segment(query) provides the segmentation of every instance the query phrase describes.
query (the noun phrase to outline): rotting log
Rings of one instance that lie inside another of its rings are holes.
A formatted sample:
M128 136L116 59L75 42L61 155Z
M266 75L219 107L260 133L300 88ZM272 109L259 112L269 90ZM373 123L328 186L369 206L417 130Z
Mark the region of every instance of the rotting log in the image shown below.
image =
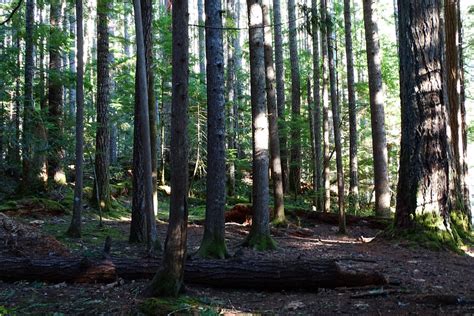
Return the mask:
M366 226L370 228L383 230L387 228L391 223L392 219L370 216L363 217L346 214L346 224L349 226ZM296 210L293 214L296 216L306 220L312 220L323 223L334 225L338 225L339 219L339 214L333 213L317 212L313 212L300 210Z
M271 291L288 290L298 290L315 291L319 288L327 288L346 287L387 284L388 280L381 274L373 270L373 264L348 261L339 261L326 259L312 260L295 259L290 261L264 260L251 260L244 258L234 258L226 260L188 260L185 269L185 282L195 284L214 287L241 288ZM113 282L119 277L127 280L142 279L151 279L161 263L161 259L125 258L97 259L52 257L41 259L32 259L17 257L2 257L0 261L0 280L7 281L27 280L34 281L81 283L104 283Z

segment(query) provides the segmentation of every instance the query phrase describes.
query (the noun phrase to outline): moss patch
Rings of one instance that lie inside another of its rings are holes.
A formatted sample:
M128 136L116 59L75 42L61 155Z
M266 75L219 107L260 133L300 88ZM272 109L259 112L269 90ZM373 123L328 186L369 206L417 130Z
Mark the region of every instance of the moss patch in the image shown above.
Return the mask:
M139 305L139 311L146 315L167 315L171 314L188 315L220 315L220 310L218 307L209 305L208 303L198 299L187 296L182 296L178 298L151 298L147 299L140 304Z
M256 234L251 232L248 236L246 240L244 241L243 246L252 248L255 250L260 251L275 250L277 246L276 241L268 234Z
M219 238L216 236L204 236L202 243L197 253L198 257L205 258L224 259L229 257L224 238Z

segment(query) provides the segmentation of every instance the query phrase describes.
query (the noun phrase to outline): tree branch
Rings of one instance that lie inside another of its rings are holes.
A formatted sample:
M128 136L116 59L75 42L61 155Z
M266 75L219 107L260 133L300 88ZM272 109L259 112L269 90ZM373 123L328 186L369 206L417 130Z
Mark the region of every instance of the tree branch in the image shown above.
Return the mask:
M13 10L7 18L7 19L1 22L0 25L2 26L8 23L12 18L16 12L20 7L23 2L23 0L19 0L17 4Z

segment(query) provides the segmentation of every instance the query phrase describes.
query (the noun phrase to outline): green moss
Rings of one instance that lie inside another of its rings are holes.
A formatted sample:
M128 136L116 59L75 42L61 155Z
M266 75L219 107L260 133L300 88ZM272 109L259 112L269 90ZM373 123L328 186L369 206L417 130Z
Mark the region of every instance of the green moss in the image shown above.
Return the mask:
M281 218L277 217L272 221L272 225L275 227L286 227L288 223L286 219L286 217Z
M244 241L243 246L252 248L258 251L275 250L277 246L276 241L268 234L256 234L251 232L248 236L246 240Z
M180 315L219 315L219 308L207 304L198 299L186 296L182 296L177 298L150 298L143 301L139 306L139 311L146 315L165 315L177 313Z
M224 238L219 238L216 236L204 236L202 243L197 253L198 257L205 258L224 259L229 257Z
M144 291L143 294L146 297L177 297L182 289L183 286L182 281L177 278L167 271L161 269L155 276L151 282Z

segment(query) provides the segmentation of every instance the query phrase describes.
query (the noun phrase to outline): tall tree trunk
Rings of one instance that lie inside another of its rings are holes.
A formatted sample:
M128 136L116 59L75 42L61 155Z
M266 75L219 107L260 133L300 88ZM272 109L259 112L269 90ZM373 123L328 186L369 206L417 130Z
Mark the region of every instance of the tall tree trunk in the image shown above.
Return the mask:
M97 99L96 104L97 118L96 139L95 162L95 173L94 198L99 199L95 201L98 208L106 212L110 210L111 206L110 190L109 151L110 136L109 123L109 105L110 95L109 90L110 86L109 71L109 49L108 18L110 7L108 0L98 0L97 7L97 16L98 20L97 27Z
M289 178L290 190L296 195L300 192L301 172L301 133L299 125L301 101L300 98L300 82L299 61L297 43L296 12L295 14L296 6L294 0L288 0L288 7L289 29L289 40L290 54L291 72L292 90L291 88L292 102L292 116L291 137L290 172Z
M270 9L270 0L262 0L263 22L265 27L264 38L264 54L266 74L266 90L267 104L270 138L271 170L273 185L274 209L274 220L276 224L285 223L284 200L284 193L282 177L282 170L280 152L280 147L278 127L278 115L276 95L276 86L275 72L273 64L273 52L271 26Z
M327 34L326 0L320 0L321 24L320 23L321 34L322 67L322 98L323 120L322 128L323 126L323 166L322 181L324 190L323 205L322 211L326 212L330 212L330 197L331 193L330 188L330 159L329 136L329 111L328 88L328 57Z
M133 212L138 213L145 219L147 248L148 252L152 252L154 248L159 247L157 239L156 224L153 207L152 157L151 150L149 118L148 88L148 84L146 68L146 54L144 32L142 14L140 0L134 0L135 24L137 50L136 73L136 78L135 82L136 86L135 114L136 114L135 122L138 123L133 132L139 132L138 138L134 136L139 142L140 146L137 146L139 154L139 159L134 158L134 174L140 175L143 177L134 180L134 191L143 186L143 201L139 201L138 207L144 207L139 210L132 209L132 222L133 220ZM132 239L132 234L134 228L131 228L131 232L130 241L139 241ZM135 164L138 159L139 164Z
M236 82L235 52L235 48L231 47L236 44L235 40L236 36L232 32L228 32L227 40L230 45L227 51L227 68L226 83L227 95L228 111L227 144L228 150L233 153L227 159L228 163L227 191L229 196L235 196L235 161L234 156L236 145L236 131L234 128L234 122L237 118L235 117L236 109L233 103L235 99L236 87L235 80ZM227 9L231 14L231 18L235 24L237 20L235 2L234 0L227 0Z
M465 170L467 169L466 157L467 155L465 142L466 126L466 121L464 105L461 98L462 65L460 56L461 42L459 23L460 16L458 0L444 0L445 26L446 54L446 73L447 91L449 118L449 122L451 134L451 142L453 157L450 161L454 167L450 171L453 185L450 190L452 207L454 209L463 211L470 219L471 217L468 184L467 186Z
M75 155L75 183L74 190L73 213L71 223L67 233L69 236L78 238L81 237L81 225L82 221L81 217L82 209L83 181L84 132L84 98L83 81L84 71L83 50L84 46L83 21L83 5L82 0L76 0L76 32L77 50L76 95L76 132Z
M49 180L57 184L66 184L65 175L61 164L64 158L63 143L63 91L61 69L61 54L60 45L61 27L60 22L61 8L61 4L59 0L51 0L50 10L49 66L48 97L48 138L49 145L48 158L48 176Z
M332 1L330 0L326 8L327 18L327 32L328 58L330 81L331 103L332 107L334 139L335 145L337 177L338 197L339 219L339 232L343 234L346 232L345 214L344 205L344 180L342 160L342 148L340 127L339 108L339 104L337 95L336 68L334 54L335 49L334 45L335 41L335 33L333 25L332 8Z
M385 127L384 102L383 84L382 80L380 48L378 30L377 14L375 11L378 0L363 0L363 7L367 57L369 80L370 106L371 112L372 139L373 149L375 200L375 212L377 216L386 217L390 216L390 189L387 166L388 160Z
M73 82L69 87L69 116L73 119L76 105L76 92L75 85ZM72 41L76 40L75 39L75 27L76 21L73 13L74 9L71 4L70 12L68 16L69 28L69 36ZM76 75L76 71L75 50L74 46L73 44L69 52L69 70L71 74Z
M349 148L350 156L350 179L349 202L349 208L355 212L359 209L358 184L358 164L357 153L358 149L357 122L357 115L354 80L354 58L353 54L351 13L350 0L344 0L345 47L346 53L347 77L348 98L349 104L349 108L350 150Z
M288 163L287 140L287 133L283 130L285 119L285 103L284 68L283 45L281 10L280 0L273 0L274 26L275 30L274 38L275 36L275 61L276 77L277 103L279 123L279 128L282 132L279 134L280 140L282 175L284 189L284 193L288 192L289 184L289 168Z
M323 181L322 176L322 161L321 116L320 84L320 66L319 43L319 20L316 0L312 0L312 17L311 21L312 37L313 68L313 77L314 83L313 88L314 110L314 116L313 120L314 124L314 135L315 151L314 168L316 176L315 185L315 195L316 199L315 204L318 210L323 210L323 198L322 185Z
M412 228L423 221L424 216L438 216L442 219L438 222L440 230L449 230L449 172L447 130L447 106L444 102L443 94L442 51L443 44L441 40L440 22L441 0L427 0L422 3L406 0L398 0L400 41L400 58L401 120L402 125L399 179L397 190L397 202L395 218L395 224L397 228Z
M224 258L228 255L225 243L225 227L224 214L226 199L225 129L224 64L223 39L221 9L221 0L205 0L206 24L206 46L207 68L207 117L208 121L207 130L207 160L208 164L206 182L206 213L203 239L198 253L201 257Z
M253 156L252 175L253 179L252 194L253 212L251 229L244 245L260 250L273 249L276 245L270 235L269 222L269 178L268 174L269 164L269 135L268 120L266 110L265 83L264 37L263 23L262 0L247 0L249 27L250 57L251 95L252 115L252 128Z
M187 197L188 191L188 151L187 128L188 118L187 114L189 101L188 91L189 63L188 12L188 1L175 1L172 9L173 23L173 50L172 63L173 67L172 76L172 83L173 89L172 93L171 164L171 184L170 215L163 260L163 266L157 273L150 284L145 290L145 294L151 296L177 296L182 289L183 285L186 250L188 211Z

